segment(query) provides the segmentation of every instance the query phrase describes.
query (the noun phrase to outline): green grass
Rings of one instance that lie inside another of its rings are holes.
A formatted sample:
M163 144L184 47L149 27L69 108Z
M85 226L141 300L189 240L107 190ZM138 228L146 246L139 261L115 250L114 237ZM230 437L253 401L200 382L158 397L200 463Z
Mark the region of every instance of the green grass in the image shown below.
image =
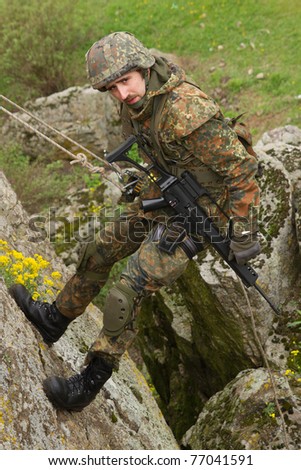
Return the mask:
M55 161L49 161L44 157L37 158L32 163L29 157L25 155L19 146L14 145L0 148L0 167L4 172L7 178L14 189L25 208L30 214L42 212L61 203L65 198L68 190L74 186L85 186L83 174L80 168L71 169L69 162Z
M224 97L223 112L228 113L248 111L255 132L259 133L272 127L289 123L300 125L300 101L296 98L301 92L301 52L300 43L301 5L299 0L262 0L256 1L234 0L206 0L202 1L166 0L75 0L70 8L70 0L62 0L60 4L68 6L69 21L61 22L63 29L67 23L66 38L73 34L72 52L66 53L62 64L58 50L55 57L64 68L65 78L64 86L81 85L87 82L85 68L85 53L94 42L104 35L113 31L126 30L133 33L148 47L175 54L183 59L187 71L201 86L207 92L214 95L216 88L220 88ZM40 96L36 91L37 76L32 78L32 86L20 87L22 71L16 62L16 73L13 78L1 73L0 84L2 93L13 98L17 95L19 100L26 99L31 96ZM25 3L20 0L0 0L0 6L15 3L20 13ZM10 33L11 41L18 40L22 31L11 28ZM265 77L261 80L255 77L260 73ZM29 51L25 50L21 53L30 56ZM18 87L18 72L20 77L20 82ZM30 28L34 30L34 23ZM35 56L32 50L31 57ZM32 0L33 6L36 0Z

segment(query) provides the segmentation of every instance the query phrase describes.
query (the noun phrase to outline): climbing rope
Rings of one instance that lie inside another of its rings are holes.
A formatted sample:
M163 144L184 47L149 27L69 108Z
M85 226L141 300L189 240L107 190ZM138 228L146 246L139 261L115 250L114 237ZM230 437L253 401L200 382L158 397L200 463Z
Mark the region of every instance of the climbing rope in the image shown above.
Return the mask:
M80 144L37 117L17 104L0 94L0 98L12 105L49 129L83 150L86 153L82 153L75 154L56 142L56 141L46 135L25 121L15 114L11 112L2 105L0 108L3 112L29 129L36 134L52 144L71 157L73 159L69 162L72 165L77 163L88 169L91 173L98 173L105 179L122 191L123 189L123 185L121 185L105 174L106 169L114 170L118 175L120 179L121 175L121 171L118 165L109 163L103 158L101 158ZM86 154L87 153L92 157L102 162L105 167L95 166L90 163Z
M257 343L264 362L269 375L273 391L275 401L281 422L282 430L283 428L284 442L285 447L288 451L289 447L289 443L287 431L285 422L284 418L279 402L277 394L277 386L272 372L269 363L267 356L262 345L259 337L257 332L255 319L254 315L246 288L242 282L240 278L238 278L246 300L251 319L252 327L254 336Z

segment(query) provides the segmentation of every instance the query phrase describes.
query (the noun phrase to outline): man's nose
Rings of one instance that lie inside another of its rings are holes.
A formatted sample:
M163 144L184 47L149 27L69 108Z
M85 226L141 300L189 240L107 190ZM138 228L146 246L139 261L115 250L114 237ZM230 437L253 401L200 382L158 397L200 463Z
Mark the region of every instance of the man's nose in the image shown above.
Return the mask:
M127 88L122 86L120 86L118 90L119 94L121 100L123 101L127 98L129 93L128 92Z

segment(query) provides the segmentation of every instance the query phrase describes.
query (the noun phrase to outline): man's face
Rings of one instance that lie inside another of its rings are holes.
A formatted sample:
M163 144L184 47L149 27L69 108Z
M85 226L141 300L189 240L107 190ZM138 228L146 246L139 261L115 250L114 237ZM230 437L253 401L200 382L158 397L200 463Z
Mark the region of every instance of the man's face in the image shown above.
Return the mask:
M120 102L131 105L137 102L145 95L146 91L145 79L144 79L139 71L130 71L119 78L112 82L106 87L110 94L114 97Z

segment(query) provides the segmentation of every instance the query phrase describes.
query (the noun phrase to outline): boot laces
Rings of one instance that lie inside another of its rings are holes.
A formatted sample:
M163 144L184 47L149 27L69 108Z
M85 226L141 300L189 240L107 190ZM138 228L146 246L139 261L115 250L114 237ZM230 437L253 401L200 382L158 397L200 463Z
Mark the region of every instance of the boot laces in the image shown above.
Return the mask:
M36 301L36 305L44 310L46 314L49 319L53 319L53 314L52 305L50 303L44 302Z
M73 376L66 380L68 385L71 389L71 393L74 395L80 395L83 393L87 394L88 393L92 393L98 389L98 385L101 378L98 374L93 374L93 368L91 362L82 373Z
M31 299L32 303L39 309L43 309L49 317L52 317L52 311L51 304L47 302L44 302Z
M83 373L73 376L68 379L67 380L67 384L70 389L72 395L80 395L83 393L90 393L91 391L89 385L90 381L88 376L85 370Z
M111 375L112 371L102 367L98 367L95 371L95 366L91 363L89 363L85 370L79 374L78 374L67 379L67 385L71 390L71 394L75 395L88 394L98 392L101 387L107 380Z

